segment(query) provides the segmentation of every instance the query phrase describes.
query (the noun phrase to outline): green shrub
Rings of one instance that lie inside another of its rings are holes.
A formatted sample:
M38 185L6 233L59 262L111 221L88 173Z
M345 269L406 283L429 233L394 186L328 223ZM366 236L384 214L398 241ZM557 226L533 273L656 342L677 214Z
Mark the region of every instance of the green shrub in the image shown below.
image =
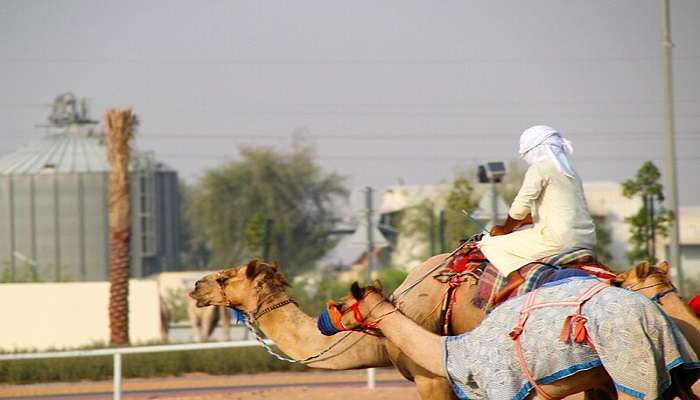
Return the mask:
M300 364L293 364L278 360L260 348L236 348L232 349L220 349L122 355L122 373L124 377L140 377L175 376L190 372L201 372L215 375L272 371L302 371L308 368ZM0 383L11 384L28 384L42 382L92 380L106 380L112 378L113 356L87 357L6 361L0 361Z

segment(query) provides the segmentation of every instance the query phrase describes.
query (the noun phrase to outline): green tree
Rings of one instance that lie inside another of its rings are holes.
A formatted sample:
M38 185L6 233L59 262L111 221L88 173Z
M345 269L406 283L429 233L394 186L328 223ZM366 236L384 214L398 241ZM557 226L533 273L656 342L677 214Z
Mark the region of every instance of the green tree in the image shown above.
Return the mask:
M179 182L180 204L180 213L181 217L180 228L180 259L183 269L205 269L208 265L211 254L206 244L206 238L202 233L197 231L193 225L193 217L189 214L193 207L190 207L192 192L192 187L182 180Z
M441 235L444 235L445 250L450 251L462 240L479 231L479 228L465 218L462 210L472 211L478 206L473 197L473 186L464 174L459 174L452 184L445 203L444 209L440 210L436 202L426 198L414 206L405 210L401 219L400 234L413 236L420 240L424 240L432 244L428 249L430 254L425 254L425 258L441 251L440 247Z
M445 225L445 239L448 251L457 246L459 241L479 232L480 228L468 220L462 212L463 209L470 213L477 208L478 204L474 197L474 190L470 181L463 174L459 174L455 180L448 196L446 206L444 211Z
M628 198L639 197L642 201L642 205L638 212L624 220L630 227L630 244L633 248L626 254L631 263L647 260L654 265L657 261L655 254L655 243L656 235L667 236L669 222L673 220L673 213L662 206L663 198L663 187L660 181L661 174L656 166L650 161L646 161L639 169L634 177L622 183L622 195Z
M612 259L612 255L609 249L612 240L610 232L606 225L605 217L594 216L593 220L595 227L597 240L593 250L595 253L598 260L603 263L609 263Z
M334 174L326 174L314 163L312 150L308 147L300 147L289 153L282 153L268 148L254 147L245 147L240 149L242 160L228 163L218 168L206 172L193 190L187 209L187 214L191 220L193 231L200 235L212 254L208 265L217 267L241 263L253 257L262 257L261 242L263 221L269 217L272 221L270 235L271 257L281 261L289 277L293 276L325 254L336 242L327 236L337 218L333 205L336 198L347 196L348 190L343 186L344 178Z

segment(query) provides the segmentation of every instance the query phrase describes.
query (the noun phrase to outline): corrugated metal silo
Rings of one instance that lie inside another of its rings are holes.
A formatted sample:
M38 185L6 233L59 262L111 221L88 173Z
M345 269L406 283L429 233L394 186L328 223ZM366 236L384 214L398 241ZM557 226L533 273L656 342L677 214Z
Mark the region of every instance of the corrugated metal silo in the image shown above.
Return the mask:
M109 242L107 200L107 187L110 168L107 162L104 136L94 130L95 122L87 120L84 106L78 111L72 94L57 98L64 104L54 105L49 133L21 149L0 157L0 281L62 281L107 280L109 275ZM156 161L152 154L133 151L131 167L132 226L131 245L131 276L138 277L165 270L178 268L179 194L177 172Z

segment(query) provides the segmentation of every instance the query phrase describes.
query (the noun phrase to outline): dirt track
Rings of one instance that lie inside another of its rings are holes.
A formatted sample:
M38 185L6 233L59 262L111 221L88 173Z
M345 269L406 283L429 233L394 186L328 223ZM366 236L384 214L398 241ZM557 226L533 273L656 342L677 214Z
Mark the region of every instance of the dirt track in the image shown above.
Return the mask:
M340 396L357 396L372 400L392 400L397 399L418 400L414 386L402 378L395 370L379 369L377 373L377 389L371 390L365 388L366 374L365 370L355 371L245 374L226 376L212 376L204 374L190 374L180 377L153 378L147 379L125 379L123 385L123 398L132 399L165 399L198 400L203 399L250 400L256 399L315 400L340 399ZM40 398L67 399L71 398L90 399L111 399L112 381L102 381L100 382L80 382L25 385L0 385L0 398Z
M190 374L179 377L125 379L123 386L123 398L127 399L230 400L340 400L358 398L369 400L420 400L413 384L403 379L394 369L378 369L376 377L377 381L377 388L373 390L366 389L366 372L362 370L325 372L241 374L226 376L212 376L204 374ZM112 381L101 381L21 385L0 385L0 399L70 399L93 400L112 399ZM566 400L580 400L582 396L570 396ZM696 392L700 392L700 382L693 387Z

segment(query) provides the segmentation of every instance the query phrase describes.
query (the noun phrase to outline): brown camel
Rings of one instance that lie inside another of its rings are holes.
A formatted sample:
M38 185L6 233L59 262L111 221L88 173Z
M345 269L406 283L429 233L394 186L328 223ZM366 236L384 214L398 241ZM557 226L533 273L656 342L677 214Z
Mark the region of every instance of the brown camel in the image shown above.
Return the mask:
M450 359L444 360L442 352L443 344L440 336L426 330L404 315L388 300L381 293L381 285L377 282L371 286L361 289L356 282L352 285L350 294L334 305L342 315L342 323L346 329L378 329L390 341L396 345L409 357L436 375L446 377L444 366ZM639 327L625 325L625 332L637 332L634 337L648 338L648 332L656 332L657 328L664 325L665 316L655 308L643 305L641 299L620 288L609 287L600 292L604 299L590 304L587 312L590 322L604 331L625 323L622 314L640 314L631 321L639 321ZM607 385L609 378L603 366L581 371L551 383L541 385L541 391L530 390L527 400L548 396L557 399L587 390ZM621 378L630 363L618 360L629 354L648 354L648 357L666 362L676 358L678 353L655 347L651 341L642 346L648 346L647 351L640 353L638 341L617 341L614 336L601 335L588 340L598 340L594 344L604 363L603 350L613 348L604 345L604 340L616 340L618 347L626 345L632 346L627 350L622 349L613 356L606 355L612 363L604 365L612 375L619 373ZM509 342L508 335L494 335L494 325L498 329L511 329L501 325L503 318L492 316L471 333L459 337L460 347L451 347L452 351L457 351L458 362L464 354L482 354L480 348L494 346L501 342ZM462 390L476 383L484 394L504 393L502 376L492 381L490 375L483 376L471 370L463 384ZM684 399L696 399L689 391L689 382L677 378L685 374L680 367L674 370L674 386L663 394L663 399L672 399L677 395ZM556 325L550 319L559 317L550 313L531 314L528 320L537 326L551 326ZM626 298L623 304L640 303L640 306L617 311L615 315L607 306L608 302L621 296ZM507 368L517 368L514 374L521 375L520 366L505 362L497 365ZM581 280L567 283L568 287L587 287L588 283ZM524 297L512 301L510 306L520 309ZM569 354L570 349L553 346L551 350ZM633 399L637 397L620 392L618 399ZM655 373L656 368L652 366L647 368L651 377ZM676 386L680 384L688 384L678 393ZM479 337L488 337L489 341L480 341ZM557 293L556 288L549 288L550 293ZM649 391L657 390L657 386L651 385ZM672 336L670 326L665 334ZM678 341L680 348L688 345ZM459 374L468 373L460 369Z
M674 321L695 352L700 355L700 321L679 296L668 275L669 265L664 261L657 266L650 266L646 261L618 275L617 279L621 287L637 292L656 301L661 307Z
M338 339L324 336L318 332L315 320L303 312L293 303L287 303L290 298L285 289L287 283L284 277L279 273L277 264L258 263L257 260L240 267L229 268L219 273L211 273L198 280L190 296L195 299L198 308L213 305L233 307L255 318L254 322L264 334L275 342L276 346L295 359L300 360L318 354L338 341ZM339 370L391 366L391 362L384 347L384 339L365 335L360 333L352 333L327 354L309 361L307 365L315 368L334 369ZM261 313L268 307L284 303L284 305L269 312Z
M274 304L278 304L290 298L284 289L286 283L276 264L270 265L253 261L247 265L209 274L199 280L190 294L200 307L211 305L229 305L250 314ZM398 347L384 339L353 333L348 339L323 356L306 364L312 367L330 369L350 369L389 366L393 363L406 378L416 383L416 387L422 399L443 400L456 399L446 379L424 368L408 357ZM295 359L303 359L331 346L337 339L321 335L313 318L305 314L292 303L275 310L255 321L266 336L272 339L281 350ZM442 298L446 286L431 277L432 273L446 258L447 253L429 259L411 272L395 292L402 311L420 324L424 328L436 333L440 331L439 312L435 311ZM473 306L470 300L476 293L476 285L464 284L458 288L457 299L451 321L453 331L460 333L468 331L476 327L484 316L483 310ZM586 395L590 399L609 399L608 390Z
M406 378L414 382L422 399L447 400L456 398L445 378L434 374L418 365L393 344L383 339L353 334L342 344L318 359L308 363L312 368L345 369L388 366L393 363ZM231 304L251 313L255 311L258 303L264 300L266 304L282 301L290 297L284 292L283 278L279 276L278 266L255 265L256 275L247 282L236 279L228 280L227 277L242 276L249 266L226 269L220 275L213 273L201 278L190 295L197 300L199 306ZM274 341L281 350L296 359L301 359L317 353L334 343L336 339L318 334L314 319L297 308L293 303L272 312L258 321L261 330ZM402 284L394 293L402 312L408 315L422 327L434 333L440 332L439 313L434 308L441 301L446 285L431 278L432 272L446 259L447 253L429 259L410 273ZM457 298L450 323L453 331L457 334L469 331L478 325L484 316L484 311L472 305L471 299L476 293L476 285L465 283L457 289ZM283 325L292 320L304 339L291 338ZM608 389L594 393L587 393L586 399L612 399ZM224 279L232 303L225 299L216 278ZM633 279L631 275L620 275L622 280ZM700 348L695 347L695 341L691 340L694 350L700 355ZM369 347L370 351L358 351L358 347ZM247 299L248 308L243 308L244 301L235 299ZM696 317L690 316L687 321L697 321ZM655 293L640 292L650 297ZM274 297L267 298L274 291ZM679 323L682 329L685 324Z

